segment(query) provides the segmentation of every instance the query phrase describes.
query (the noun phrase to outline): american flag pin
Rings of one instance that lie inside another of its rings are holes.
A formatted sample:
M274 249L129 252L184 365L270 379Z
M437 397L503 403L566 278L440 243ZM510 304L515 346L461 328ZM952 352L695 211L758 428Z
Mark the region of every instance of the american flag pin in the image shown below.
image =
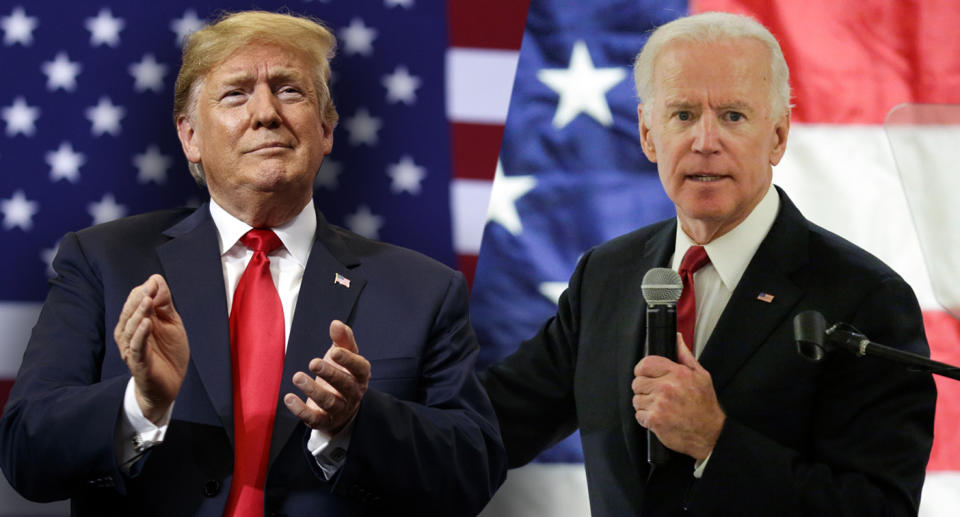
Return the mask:
M339 273L335 273L334 284L340 285L346 288L350 288L350 280Z
M758 294L757 299L766 303L771 303L774 299L774 295L764 292L762 292Z

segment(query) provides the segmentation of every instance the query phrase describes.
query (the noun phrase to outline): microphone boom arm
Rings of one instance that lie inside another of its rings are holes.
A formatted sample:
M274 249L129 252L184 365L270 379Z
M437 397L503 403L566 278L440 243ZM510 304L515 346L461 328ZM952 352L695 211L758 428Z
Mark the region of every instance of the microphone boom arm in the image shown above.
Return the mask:
M916 371L935 374L956 380L960 380L960 368L946 363L935 361L921 355L901 350L874 342L870 340L851 326L843 323L836 323L825 331L826 337L833 344L859 357L870 356L881 358L907 366Z

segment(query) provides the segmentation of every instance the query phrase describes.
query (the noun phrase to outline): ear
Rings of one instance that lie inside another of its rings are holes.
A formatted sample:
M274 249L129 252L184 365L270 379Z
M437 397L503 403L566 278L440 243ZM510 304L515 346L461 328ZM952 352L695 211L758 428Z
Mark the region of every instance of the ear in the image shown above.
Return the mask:
M323 156L329 155L332 151L333 139L333 132L334 128L327 122L323 122L321 123L324 135L323 138Z
M776 124L774 127L774 132L772 138L774 139L773 146L771 150L770 163L773 166L777 165L784 155L790 126L790 113L788 109L787 111Z
M643 104L639 104L637 109L638 115L638 124L642 149L643 152L650 162L657 163L656 152L653 136L650 129L645 123L643 115Z
M201 162L200 139L193 122L185 115L181 114L177 119L177 133L184 153L186 157L190 162L197 163Z

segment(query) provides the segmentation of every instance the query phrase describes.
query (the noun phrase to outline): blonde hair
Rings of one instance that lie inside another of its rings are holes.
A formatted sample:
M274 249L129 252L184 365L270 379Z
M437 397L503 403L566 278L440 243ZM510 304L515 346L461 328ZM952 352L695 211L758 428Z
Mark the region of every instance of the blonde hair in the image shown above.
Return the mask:
M770 66L771 86L770 99L771 115L775 116L790 110L790 97L789 70L779 43L769 30L751 17L719 12L708 12L677 19L661 26L653 32L634 62L634 78L637 93L643 103L653 104L653 81L654 65L657 57L668 44L675 41L688 41L702 43L709 43L738 38L751 38L762 42L770 52ZM644 109L643 118L649 122L650 109Z
M196 95L203 83L205 77L213 68L239 49L252 43L274 44L305 54L315 67L314 80L320 108L321 119L332 127L336 127L338 115L329 90L330 70L329 61L335 56L336 38L320 20L311 17L262 11L246 11L235 13L224 13L213 23L193 33L186 41L183 49L182 64L176 79L173 116L175 125L181 116L191 116L196 103ZM204 184L204 173L201 164L190 163L190 171L199 184Z

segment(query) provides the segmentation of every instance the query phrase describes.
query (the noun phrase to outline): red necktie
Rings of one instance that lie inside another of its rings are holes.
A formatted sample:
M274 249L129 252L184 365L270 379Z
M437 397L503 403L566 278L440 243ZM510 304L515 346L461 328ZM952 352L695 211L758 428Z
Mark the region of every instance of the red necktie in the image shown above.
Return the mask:
M224 515L230 517L262 517L264 509L264 490L272 430L278 400L284 353L285 331L282 305L271 275L267 254L283 245L280 240L270 229L252 229L239 240L254 253L240 279L234 295L230 320L235 448L234 446L234 475Z
M709 258L703 246L692 246L686 251L679 269L679 274L682 280L683 288L677 307L677 326L683 337L686 346L692 351L694 350L694 331L696 320L696 296L693 276L695 272L710 262Z

